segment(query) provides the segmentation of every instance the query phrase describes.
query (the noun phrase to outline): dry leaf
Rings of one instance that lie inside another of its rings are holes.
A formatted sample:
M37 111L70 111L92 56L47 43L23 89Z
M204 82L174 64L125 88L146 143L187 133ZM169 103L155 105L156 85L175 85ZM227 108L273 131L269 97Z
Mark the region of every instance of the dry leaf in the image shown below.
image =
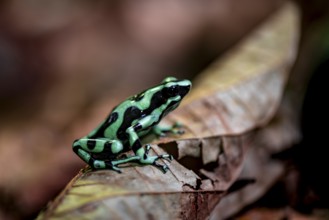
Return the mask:
M319 215L320 214L305 215L298 213L293 210L288 208L286 209L267 209L257 208L248 212L242 216L235 219L240 220L244 220L265 219L279 219L300 220L321 220L326 219Z
M237 46L228 54L198 76L194 82L192 92L179 109L172 113L165 119L164 123L172 123L178 121L185 125L185 134L179 137L168 137L153 142L153 150L150 154L162 154L165 150L174 155L175 159L170 165L170 171L166 174L151 166L131 166L123 169L123 174L118 174L110 170L96 171L85 170L79 173L65 189L38 219L46 218L130 219L203 219L208 218L218 202L223 197L225 192L238 177L243 167L244 158L249 147L255 130L267 124L271 119L279 106L289 70L295 58L298 33L297 26L298 16L294 5L287 3L263 25Z

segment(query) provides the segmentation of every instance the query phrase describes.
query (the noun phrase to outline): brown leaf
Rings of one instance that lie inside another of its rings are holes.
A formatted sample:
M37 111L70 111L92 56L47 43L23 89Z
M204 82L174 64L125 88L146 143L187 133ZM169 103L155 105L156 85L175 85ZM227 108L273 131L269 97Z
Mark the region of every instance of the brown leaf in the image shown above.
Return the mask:
M288 209L271 209L257 208L248 212L242 216L235 219L240 220L244 220L265 219L279 219L300 220L318 220L325 219L320 215L316 213L311 215L305 215L298 213L293 210L286 208Z
M289 70L295 57L297 40L297 23L298 17L295 7L291 4L286 4L263 25L242 42L223 58L216 62L207 70L195 79L192 92L179 109L168 116L163 123L172 123L178 121L185 125L185 134L179 137L173 136L157 140L153 144L153 150L150 154L162 154L165 150L174 155L175 159L170 165L170 171L166 174L151 166L134 166L123 168L123 174L118 174L111 170L97 171L86 170L79 173L66 188L39 218L47 217L58 218L121 219L188 219L204 219L208 217L224 193L239 176L247 150L252 143L251 141L255 130L260 128L269 122L275 113L279 105Z
M50 215L56 218L80 218L82 217L92 219L107 218L111 216L116 219L158 219L159 216L164 219L176 218L174 216L180 216L185 218L197 215L203 219L208 215L210 210L204 209L206 204L213 207L219 199L221 194L219 191L195 191L194 189L199 187L200 182L200 178L191 171L187 170L178 163L174 161L170 172L164 176L159 170L151 166L141 167L132 167L126 170L120 175L108 170L100 171L87 171L79 173L77 177L71 182L63 193L53 204L53 206L59 205L56 210L49 210L45 215ZM207 186L202 187L207 188Z
M211 219L225 219L240 211L247 206L259 199L285 172L285 164L280 161L271 159L271 155L277 153L290 147L294 144L299 142L301 138L297 117L298 108L301 106L292 105L291 98L291 94L285 93L278 109L268 123L259 130L257 132L253 137L252 149L250 148L244 158L244 166L240 175L239 178L243 179L247 178L251 178L255 179L255 183L251 184L239 191L237 191L226 196L218 205L212 214ZM290 22L295 22L295 25L293 25L296 39L298 33L299 11L291 5L286 8L287 12L291 10L290 16L295 14L295 18Z

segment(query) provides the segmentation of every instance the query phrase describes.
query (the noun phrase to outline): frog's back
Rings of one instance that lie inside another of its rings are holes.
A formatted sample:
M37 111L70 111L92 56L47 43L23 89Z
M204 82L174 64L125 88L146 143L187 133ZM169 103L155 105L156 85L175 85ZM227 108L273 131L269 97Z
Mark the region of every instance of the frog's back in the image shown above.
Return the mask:
M118 119L109 127L104 132L106 137L109 138L117 139L122 141L126 141L128 137L127 136L126 131L131 125L132 127L133 122L141 117L142 117L142 111L139 107L135 102L128 99L116 107L111 114L116 114L118 115Z
M141 117L142 112L137 106L132 104L131 100L126 100L115 107L106 119L95 129L87 136L90 138L100 138L104 137L113 140L119 140L123 141L127 139L126 129L131 126L133 121Z

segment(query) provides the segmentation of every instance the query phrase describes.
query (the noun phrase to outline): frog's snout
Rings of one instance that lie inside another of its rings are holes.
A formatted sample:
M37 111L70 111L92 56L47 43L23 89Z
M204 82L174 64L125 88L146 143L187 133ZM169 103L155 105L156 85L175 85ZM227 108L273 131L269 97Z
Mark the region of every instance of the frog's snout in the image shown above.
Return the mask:
M184 97L190 90L192 85L190 81L188 80L183 80L185 81L183 86L182 84L180 87L180 93L181 97Z

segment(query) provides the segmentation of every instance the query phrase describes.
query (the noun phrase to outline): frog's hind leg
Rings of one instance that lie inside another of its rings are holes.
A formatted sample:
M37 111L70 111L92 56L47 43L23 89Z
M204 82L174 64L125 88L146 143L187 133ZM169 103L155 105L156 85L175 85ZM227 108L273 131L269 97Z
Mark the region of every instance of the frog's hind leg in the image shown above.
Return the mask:
M108 158L114 157L112 156L117 154L123 151L123 147L120 141L113 140L109 140L104 138L98 139L82 138L75 141L74 140L73 146L73 150L78 156L92 167L92 168L97 169L105 169L107 168L112 169L118 172L121 172L119 168L118 168L115 163L114 165L111 160L109 161L100 159L96 159L93 155L97 154L101 154L105 152L109 154Z
M137 123L126 130L127 136L128 134L129 143L132 149L136 156L139 156L139 162L142 164L146 164L153 165L161 169L164 173L168 171L168 169L169 169L167 165L162 165L156 162L157 160L161 159L165 159L172 160L173 158L171 155L167 154L156 156L149 156L148 154L150 149L150 145L146 145L145 150L143 147L137 133L139 131L150 126L151 125L153 121L151 117L153 116L149 116L142 119Z

